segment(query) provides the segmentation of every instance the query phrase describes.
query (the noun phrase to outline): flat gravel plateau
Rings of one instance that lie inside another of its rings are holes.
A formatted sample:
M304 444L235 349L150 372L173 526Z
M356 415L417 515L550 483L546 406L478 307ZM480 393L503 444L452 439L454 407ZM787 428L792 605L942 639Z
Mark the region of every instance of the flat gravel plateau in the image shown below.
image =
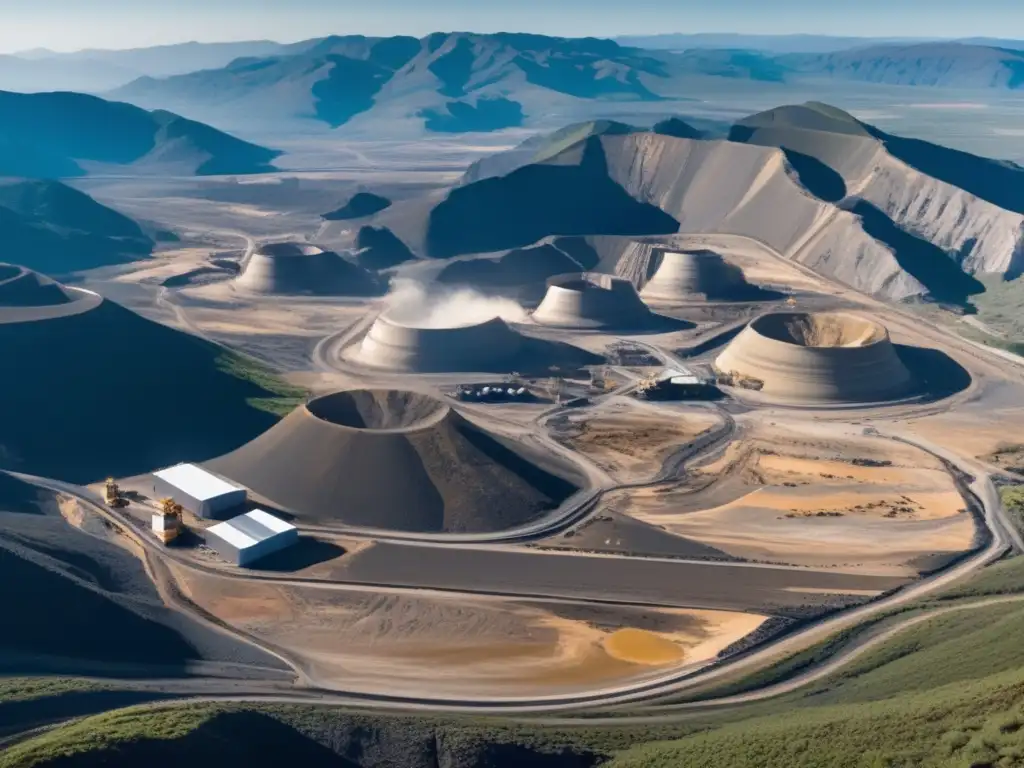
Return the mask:
M697 563L670 559L626 558L489 548L428 547L393 543L379 543L354 555L331 574L333 579L357 583L445 589L471 589L475 592L623 602L680 607L778 613L801 613L810 608L832 605L845 592L886 591L908 583L904 579L735 563Z

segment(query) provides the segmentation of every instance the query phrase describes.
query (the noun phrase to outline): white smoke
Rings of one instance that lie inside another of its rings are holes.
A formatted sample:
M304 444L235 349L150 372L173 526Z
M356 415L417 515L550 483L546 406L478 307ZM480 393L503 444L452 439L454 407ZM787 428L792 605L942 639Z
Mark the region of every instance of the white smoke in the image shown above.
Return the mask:
M428 290L426 286L414 280L400 278L392 280L389 293L385 298L387 315L397 322L423 328L442 328L466 326L482 323L497 317L510 322L524 322L528 316L526 310L516 302L510 299L485 295L470 288L463 287L448 289L434 287Z

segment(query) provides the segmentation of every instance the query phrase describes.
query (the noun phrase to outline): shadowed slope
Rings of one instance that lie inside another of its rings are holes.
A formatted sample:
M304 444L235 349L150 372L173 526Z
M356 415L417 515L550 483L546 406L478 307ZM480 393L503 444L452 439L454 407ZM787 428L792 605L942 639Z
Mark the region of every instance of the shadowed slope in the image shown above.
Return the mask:
M149 112L134 106L76 93L19 94L0 91L0 174L34 177L82 176L91 164L95 167L156 166L186 174L255 173L272 170L271 161L281 153L233 137L209 126L163 111Z
M483 532L500 530L524 524L557 505L576 489L571 483L541 470L514 444L488 434L431 397L408 392L354 390L320 397L290 413L279 425L234 452L210 462L210 468L262 495L283 509L305 519L390 530L433 532Z
M604 151L599 138L593 137L546 163L522 167L503 177L487 179L454 189L430 213L426 239L428 254L433 257L446 257L468 253L496 251L527 246L549 235L616 234L638 235L677 232L678 222L655 206L639 202L609 178Z
M343 206L333 211L323 214L322 218L329 221L338 220L345 220L370 216L390 206L391 202L388 198L368 192L361 192L356 194Z
M358 250L355 256L357 263L366 269L377 270L388 269L416 258L406 245L387 227L376 227L367 225L360 228L356 238L355 246Z
M131 551L115 543L98 520L85 520L89 534L69 525L60 512L56 495L0 473L0 578L5 584L18 586L5 592L5 602L18 621L8 622L0 636L0 666L3 674L43 672L72 669L117 677L185 674L187 663L200 659L280 666L277 661L255 649L212 630L167 607L147 575L143 564Z
M255 436L275 422L275 417L249 403L275 394L228 371L224 350L210 343L150 321L106 300L93 308L80 314L30 322L0 323L0 357L17 362L18 376L5 376L0 383L0 463L2 467L75 482L93 482L109 476L135 475L183 460L196 460L218 455Z
M0 179L0 228L3 234L6 257L24 266L50 274L60 274L130 261L148 256L155 245L135 221L114 210L102 205L86 194L55 181L7 179Z
M863 228L871 236L890 247L902 268L926 287L931 297L938 301L954 303L960 305L966 304L970 296L985 292L985 286L973 276L964 272L959 263L938 247L924 239L906 232L875 206L865 200L857 200L847 208L861 218Z
M0 307L41 307L67 304L75 299L63 286L51 279L19 266L0 264Z

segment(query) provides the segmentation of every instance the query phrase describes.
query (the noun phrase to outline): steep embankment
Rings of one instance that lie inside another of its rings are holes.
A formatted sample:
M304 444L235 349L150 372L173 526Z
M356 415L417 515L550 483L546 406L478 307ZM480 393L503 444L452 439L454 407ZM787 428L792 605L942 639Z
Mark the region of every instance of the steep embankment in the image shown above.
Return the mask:
M980 272L1017 276L1024 263L1022 227L1024 171L1015 165L978 157L925 142L892 136L861 122L843 111L814 102L803 105L782 107L747 118L734 129L731 137L748 143L781 148L802 183L815 194L861 216L863 228L893 251L902 268L920 282L932 297L960 302L983 287L970 276Z
M758 239L787 257L795 258L822 273L870 293L896 299L922 293L924 288L902 270L891 251L866 234L855 216L811 195L791 175L791 169L781 150L722 141L696 141L642 133L602 139L609 162L609 176L639 200L654 204L680 221L680 232L733 234ZM646 262L629 265L631 271L646 270ZM815 248L804 248L813 236ZM872 268L863 268L867 259Z
M0 473L0 578L5 584L18 586L5 591L6 609L18 620L6 622L0 641L5 673L26 674L73 670L117 677L187 674L189 665L199 660L230 662L237 672L245 674L239 664L281 668L281 662L246 644L215 631L166 606L147 575L143 563L96 520L88 522L74 515L74 507L63 507L57 496ZM83 533L62 517L62 512L90 529ZM257 670L255 676L267 676Z
M643 236L683 233L732 234L762 242L784 256L859 290L891 301L920 297L964 306L984 288L975 273L1017 277L1024 268L1024 169L917 141L888 135L829 105L812 103L776 108L739 121L724 139L688 138L644 131L606 130L597 134L593 125L580 127L581 140L560 149L572 132L550 142L527 142L534 160L501 175L486 176L497 167L478 166L456 187L397 205L379 215L376 223L385 224L419 255L441 258L471 254L488 255L444 271L445 278L507 289L518 281L509 259L498 259L504 251L542 249L548 238L563 236L558 249L579 263L630 278L638 285L649 276L653 247ZM524 153L518 150L503 162L519 163Z

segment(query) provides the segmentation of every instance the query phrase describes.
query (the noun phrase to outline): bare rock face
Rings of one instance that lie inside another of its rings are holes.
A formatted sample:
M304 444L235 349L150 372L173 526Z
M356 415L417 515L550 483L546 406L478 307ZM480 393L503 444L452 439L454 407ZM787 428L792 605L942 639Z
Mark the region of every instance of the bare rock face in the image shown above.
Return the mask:
M816 404L858 402L862 403L879 402L907 396L913 393L915 385L912 376L896 353L885 328L873 320L851 313L831 312L827 313L770 313L753 320L715 360L716 368L739 384L758 389L766 396L783 402Z
M639 328L651 323L651 313L639 296L632 282L610 275L594 273L578 273L557 276L548 281L548 290L542 302L533 313L533 321L543 325L576 328Z
M812 196L794 179L781 149L724 141L689 140L644 133L623 136L604 137L610 175L631 194L660 207L680 222L680 232L735 235L757 241L826 275L863 291L894 300L927 293L927 288L903 270L893 251L867 234L854 214Z

